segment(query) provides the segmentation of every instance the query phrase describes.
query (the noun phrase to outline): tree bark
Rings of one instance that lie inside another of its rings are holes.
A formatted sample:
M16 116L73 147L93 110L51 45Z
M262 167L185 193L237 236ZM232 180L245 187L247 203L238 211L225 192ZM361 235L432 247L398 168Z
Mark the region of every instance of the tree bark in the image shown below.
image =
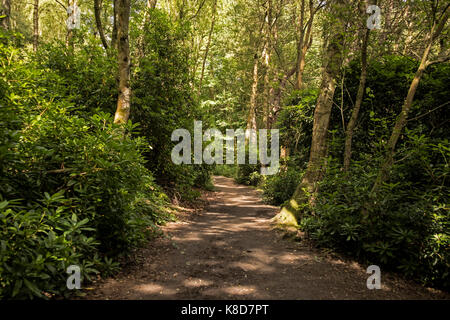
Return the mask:
M270 115L270 83L269 79L270 65L269 67L271 54L270 51L270 45L267 41L265 45L265 49L263 52L263 62L265 70L264 77L264 93L263 97L264 101L264 117L263 121L266 125L266 127L269 122L268 120ZM269 129L268 126L267 129Z
M363 99L364 94L367 75L367 51L368 41L370 33L370 29L368 29L364 22L363 27L365 29L362 37L361 52L361 71L359 84L355 103L349 122L347 126L345 134L344 153L344 171L348 171L350 165L352 149L352 139L354 131ZM361 13L365 12L365 6L363 9L361 6Z
M118 0L113 0L113 25L111 39L111 47L113 48L117 48L117 39L118 35L117 26L117 16Z
M119 78L119 93L114 121L114 123L122 124L127 123L130 113L130 100L131 96L130 79L130 60L129 37L128 33L130 12L130 0L117 0L118 8L117 13L118 11L118 56Z
M105 36L104 31L102 25L101 16L101 12L102 0L94 0L94 11L96 24L99 34L100 38L105 49L108 49L108 45Z
M395 148L401 133L407 121L408 115L417 89L422 76L429 63L428 58L429 55L434 42L438 37L442 31L449 17L449 7L446 7L445 11L442 16L440 22L438 22L434 19L433 25L428 36L427 45L423 53L420 64L411 83L405 100L400 113L397 117L392 133L386 147L386 154L380 170L372 190L373 193L380 187L382 183L388 180L390 170L393 164L393 160L395 152Z
M33 9L33 51L36 52L38 48L39 36L39 0L34 0Z
M315 12L312 0L309 1L310 16L306 24L306 30L304 25L305 5L305 0L302 0L300 20L300 31L301 29L300 38L297 47L297 65L296 76L297 74L296 82L296 86L295 86L297 90L301 89L303 85L303 75L305 66L306 56L307 51L310 47L312 42L312 38L311 31Z
M252 83L250 101L249 111L247 121L247 129L255 129L257 128L256 119L256 98L257 94L258 78L258 56L256 53L254 56L253 74L252 79Z
M269 123L268 128L272 128L276 122L277 120L278 115L281 109L281 101L283 92L286 86L288 80L293 76L296 71L296 66L295 66L290 70L282 77L278 79L278 87L274 90L273 97L273 103L272 110L271 114L269 118Z
M264 46L262 54L263 63L264 67L263 98L263 113L264 111L263 123L266 125L266 129L270 129L267 126L269 124L270 110L270 82L269 78L270 74L270 62L272 46L272 30L274 23L272 19L272 0L268 0L268 13L266 16L266 29L264 41Z
M208 38L203 59L201 73L200 81L199 86L200 91L202 87L202 83L204 76L204 72L207 58L210 46L212 35L214 28L215 23L216 13L217 0L214 1L212 17L211 27L209 31Z
M10 30L11 24L10 20L11 10L11 4L10 0L1 0L1 4L2 6L1 10L0 15L5 15L5 17L0 20L1 26L2 28L6 30Z
M309 203L314 203L314 197L318 190L318 183L322 178L326 164L327 146L327 132L332 108L334 92L336 86L335 82L339 73L342 56L342 50L344 38L343 33L344 22L341 16L344 11L344 0L337 0L331 4L331 12L334 18L329 41L328 41L322 74L322 80L318 97L315 108L312 137L309 161L301 182L297 187L290 201L275 218L279 223L297 225L300 217L300 211L303 205Z
M67 26L66 42L66 46L71 49L73 50L74 46L73 39L73 30ZM67 3L67 10L70 6L75 5L76 5L76 0L68 0ZM69 18L69 13L67 13L67 18Z

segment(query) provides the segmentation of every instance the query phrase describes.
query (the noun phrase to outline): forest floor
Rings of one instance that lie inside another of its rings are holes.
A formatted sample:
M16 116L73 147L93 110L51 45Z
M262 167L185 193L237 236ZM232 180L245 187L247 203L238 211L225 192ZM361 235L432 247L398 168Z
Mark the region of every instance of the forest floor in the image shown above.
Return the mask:
M450 295L404 280L397 275L381 271L382 288L378 290L367 290L366 281L369 275L365 273L367 267L329 252L314 248L305 241L295 241L286 237L287 233L274 229L270 221L279 209L262 203L260 192L252 188L236 184L231 178L216 176L214 180L216 192L206 192L204 196L207 203L203 211L188 215L182 215L178 221L169 223L163 227L164 236L156 239L137 253L137 262L126 267L116 277L99 281L90 287L84 299L450 299Z

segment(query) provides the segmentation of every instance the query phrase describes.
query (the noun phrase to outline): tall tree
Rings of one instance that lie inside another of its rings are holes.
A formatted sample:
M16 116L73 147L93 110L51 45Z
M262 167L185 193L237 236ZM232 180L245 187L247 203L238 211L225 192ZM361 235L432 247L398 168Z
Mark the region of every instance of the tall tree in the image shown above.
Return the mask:
M347 171L350 165L352 145L352 140L354 131L362 102L365 89L365 85L367 76L367 49L370 32L370 29L366 27L366 20L362 18L362 28L360 32L361 37L361 71L358 89L354 107L348 124L346 130L345 135L344 166L344 170ZM363 18L366 11L367 2L364 0L360 2L360 6L359 11Z
M211 26L209 31L208 38L206 45L205 52L203 58L199 87L201 89L203 80L206 62L211 42L212 35L214 28L216 16L217 6L217 0L214 0L214 2L212 12L212 17Z
M33 9L33 51L36 52L38 48L39 34L39 0L34 0Z
M310 0L309 5L309 15L308 22L304 23L306 11L304 0L302 0L300 11L300 23L297 24L298 37L296 47L296 55L297 57L293 67L283 72L284 73L275 80L278 84L276 89L272 90L272 96L271 98L272 102L271 113L268 119L268 128L272 127L276 121L281 108L281 101L283 93L288 82L291 77L296 73L295 89L301 89L303 82L303 75L306 62L306 54L312 43L312 28L315 16L318 11L325 6L325 2L319 1L316 7L314 7L314 2Z
M303 84L303 76L306 60L306 54L312 43L312 31L311 33L315 13L321 7L320 3L317 9L314 8L313 0L309 0L309 18L305 25L305 0L301 0L301 5L299 29L299 38L297 42L297 54L296 85L296 89L301 89Z
M94 12L97 29L99 33L100 38L105 49L108 49L108 45L106 40L102 24L101 18L101 14L102 0L94 0Z
M118 21L117 23L118 16L117 18L118 11L117 13L118 4L118 0L113 0L113 25L111 39L111 47L116 48L117 46L118 33L117 29Z
M430 18L432 25L425 40L426 46L423 52L420 64L411 83L406 97L403 104L400 114L398 115L389 140L386 146L386 153L375 183L373 187L372 191L376 191L380 186L384 182L388 179L390 170L393 164L396 145L403 129L406 124L409 112L411 108L415 93L425 70L429 65L434 63L444 61L449 59L448 53L439 57L433 61L429 61L429 56L434 43L438 38L445 26L449 17L449 8L450 4L446 5L442 13L438 15L436 1L433 1L431 10L432 14Z
M118 32L118 45L117 43L118 50L119 84L119 93L114 121L116 123L122 124L127 122L130 114L130 100L131 96L130 79L130 60L129 37L130 0L117 0L118 26L117 30Z
M309 201L314 201L314 196L318 190L318 183L321 179L326 165L327 141L327 133L332 107L334 94L336 86L335 82L339 73L342 57L342 50L344 38L344 27L346 22L344 18L346 0L336 0L330 3L330 16L328 42L326 47L322 75L322 79L314 113L314 117L311 146L308 164L301 182L297 187L290 201L277 216L277 220L282 223L297 225L301 206Z
M256 129L257 127L256 116L256 99L257 95L258 79L258 54L256 53L255 52L253 66L251 91L250 100L249 110L247 120L247 129Z
M263 31L265 27L266 21L266 17L268 13L266 10L262 21L255 47L256 47L256 53L254 53L253 63L252 80L249 109L247 119L247 129L257 129L256 110L258 83L258 69L259 59L258 52L260 48L262 37L263 39ZM263 47L263 53L264 51L264 45Z

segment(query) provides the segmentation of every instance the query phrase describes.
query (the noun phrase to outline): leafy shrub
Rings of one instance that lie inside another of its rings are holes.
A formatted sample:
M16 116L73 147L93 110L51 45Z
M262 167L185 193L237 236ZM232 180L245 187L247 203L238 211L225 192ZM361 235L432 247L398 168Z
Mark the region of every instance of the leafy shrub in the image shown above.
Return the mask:
M85 115L78 113L70 100L53 91L51 99L46 87L42 85L47 75L56 80L53 73L47 74L27 59L19 50L0 44L0 57L8 62L0 66L0 179L0 298L48 297L53 295L68 294L66 286L66 267L74 263L82 268L84 278L89 281L94 274L107 275L118 268L117 258L127 254L130 249L140 244L156 230L156 225L168 218L166 209L168 198L155 183L151 173L145 166L145 160L142 153L148 146L144 138L134 136L136 125L130 123L123 129L112 123L112 116L108 113Z
M237 173L237 166L235 165L229 165L223 164L225 165L215 165L214 170L215 171L213 171L215 175L219 175L231 178L235 178Z
M261 175L260 174L260 165L259 163L257 164L243 164L238 166L237 174L235 179L237 183L255 186L259 184Z
M271 204L276 205L281 205L290 199L301 180L302 172L294 168L290 167L286 170L283 167L278 174L267 177L266 181L262 184L263 190L263 194L264 200Z
M450 236L448 208L449 198L444 185L449 173L447 160L450 155L448 141L435 144L424 136L418 137L410 133L409 143L415 146L400 150L400 154L407 151L410 157L396 164L393 169L391 182L386 184L374 194L370 191L378 170L378 159L367 155L362 161L353 163L351 171L347 174L340 170L340 166L331 160L326 176L320 187L320 193L315 207L305 214L305 218L301 222L301 226L319 245L334 248L363 260L402 272L406 276L422 280L424 283L449 290L450 284L449 270L450 254Z
M175 165L171 160L171 152L175 143L171 141L171 134L175 129L184 128L193 132L194 119L201 120L200 113L194 100L192 90L189 84L190 77L187 53L183 45L183 41L186 35L186 31L184 27L171 21L167 14L158 9L148 10L149 19L145 24L145 34L131 34L134 39L142 37L140 48L143 54L133 72L132 90L133 94L132 100L133 108L131 119L141 125L139 135L145 136L151 147L145 151L146 167L153 172L157 183L163 186L169 195L189 201L193 200L201 194L192 187L205 187L210 185L210 166L202 165Z
M66 285L66 268L72 264L81 266L83 276L88 280L94 275L98 273L102 263L97 252L98 244L94 235L95 229L89 227L89 218L79 220L77 215L83 212L74 208L72 199L64 198L63 191L52 195L45 193L45 198L41 199L30 205L19 199L0 202L0 270L0 298L23 298L44 297L43 290L47 295L56 294L69 294Z

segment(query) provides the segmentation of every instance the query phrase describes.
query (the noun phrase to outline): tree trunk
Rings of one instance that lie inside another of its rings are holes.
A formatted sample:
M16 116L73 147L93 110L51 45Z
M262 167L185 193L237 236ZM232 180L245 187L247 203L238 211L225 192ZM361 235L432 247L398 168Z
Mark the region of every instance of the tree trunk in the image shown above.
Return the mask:
M408 115L417 89L422 76L429 62L428 57L434 42L438 38L448 19L449 13L449 8L447 7L441 18L440 22L436 22L435 20L428 36L427 45L422 56L421 62L410 85L409 89L400 114L398 115L390 138L386 146L386 154L380 170L372 190L373 193L379 188L381 184L387 180L389 176L389 172L393 164L393 160L395 152L395 148L401 133L407 121Z
M270 87L269 74L270 70L269 66L270 60L270 45L267 41L265 45L265 49L263 52L263 63L265 68L264 79L264 93L263 97L264 101L264 124L268 125L269 121L268 121L270 114ZM267 129L269 129L268 126Z
M216 13L217 0L214 1L213 9L211 27L208 36L207 45L206 43L205 53L203 59L201 73L200 81L199 85L199 89L200 91L202 87L202 83L204 76L204 72L207 58L210 46L212 35L214 28Z
M68 25L67 27L66 42L66 46L71 49L75 48L74 47L73 38L73 31ZM76 0L68 0L67 3L67 9L71 6L76 4ZM68 19L70 16L68 11L67 16Z
M350 165L352 148L352 139L354 131L358 117L364 94L367 75L367 51L368 41L370 33L370 29L366 28L365 23L362 27L366 29L365 30L362 37L361 52L361 71L359 85L356 98L355 104L348 124L346 130L345 135L344 164L344 171L348 171Z
M278 114L281 109L281 101L283 92L288 80L296 71L296 66L294 66L290 71L282 77L283 78L278 79L278 87L274 90L273 99L273 105L271 115L270 115L268 128L272 128L276 122L277 120Z
M327 144L327 132L332 108L334 91L336 86L335 82L338 75L342 58L343 36L343 28L344 22L341 16L343 13L344 0L338 0L332 3L331 9L335 20L332 24L331 32L329 41L328 41L322 74L322 80L318 97L315 108L311 146L309 159L307 167L302 179L290 201L275 218L279 223L297 225L302 206L309 202L314 204L314 197L318 190L318 183L322 178L326 164Z
M270 82L269 78L270 72L270 63L272 44L272 29L273 25L272 16L272 1L270 0L268 2L268 13L266 16L266 31L262 56L264 68L263 97L263 111L264 113L263 122L266 126L266 129L270 129L266 125L270 123L268 121L270 114Z
M39 0L34 0L33 11L33 51L36 52L38 48L39 34Z
M1 26L2 28L6 30L10 30L11 25L10 21L11 9L11 4L10 0L1 0L1 4L2 6L0 14L6 16L0 20Z
M111 39L111 46L112 48L116 48L117 46L117 39L118 35L117 26L118 23L117 22L118 0L113 0L113 25Z
M99 33L100 38L105 49L108 49L108 45L105 37L104 32L102 25L101 16L101 12L102 0L94 0L94 9L96 25Z
M306 31L304 25L304 21L305 5L304 0L302 0L301 14L300 23L300 28L301 32L299 42L297 48L297 68L296 72L297 76L296 83L296 89L298 90L302 88L303 84L303 76L305 65L306 54L312 42L312 38L311 31L315 12L314 11L313 2L314 1L310 0L309 4L310 10L310 16L306 25Z
M129 27L130 7L130 0L117 0L118 8L118 52L119 82L119 94L117 103L117 107L115 115L114 122L120 124L127 123L130 113L130 99L131 95L130 80L130 64L129 41L128 31Z
M256 119L256 98L257 94L258 78L258 56L256 53L254 56L254 61L252 83L250 101L249 111L247 121L247 129L255 129L257 128Z

